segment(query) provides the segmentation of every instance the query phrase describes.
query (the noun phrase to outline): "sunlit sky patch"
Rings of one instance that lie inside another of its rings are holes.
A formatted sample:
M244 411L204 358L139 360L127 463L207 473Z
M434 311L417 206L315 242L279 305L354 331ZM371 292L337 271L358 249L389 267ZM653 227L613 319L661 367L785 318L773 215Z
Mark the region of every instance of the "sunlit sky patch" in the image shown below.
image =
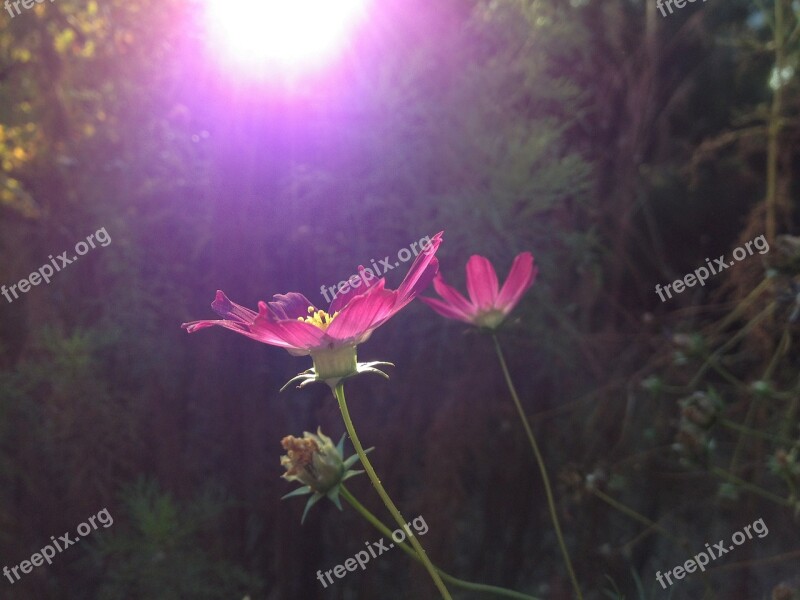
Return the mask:
M235 2L228 0L205 0L207 24L212 52L227 65L242 70L251 70L262 75L273 73L277 75L293 76L322 67L334 60L346 45L357 27L364 19L369 0L239 0Z

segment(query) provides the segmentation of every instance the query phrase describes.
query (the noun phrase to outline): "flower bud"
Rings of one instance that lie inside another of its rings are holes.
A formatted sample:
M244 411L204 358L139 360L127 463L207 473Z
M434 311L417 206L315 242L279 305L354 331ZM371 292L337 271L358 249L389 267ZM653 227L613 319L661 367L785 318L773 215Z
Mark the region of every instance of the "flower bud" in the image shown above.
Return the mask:
M358 460L358 456L354 455L343 461L344 434L336 446L318 427L317 434L305 432L303 438L288 436L284 437L281 442L283 447L288 453L279 459L287 471L281 476L288 481L299 481L305 485L287 494L283 498L311 494L300 522L304 522L309 510L322 498L327 497L341 510L342 506L339 498L340 488L344 481L363 472L350 470ZM371 448L364 452L370 452Z
M310 487L313 491L325 494L340 482L345 471L342 457L330 438L318 431L317 435L305 431L303 439L292 436L286 436L281 441L283 448L287 451L287 455L281 457L281 464L288 470L282 477L289 481L299 481Z

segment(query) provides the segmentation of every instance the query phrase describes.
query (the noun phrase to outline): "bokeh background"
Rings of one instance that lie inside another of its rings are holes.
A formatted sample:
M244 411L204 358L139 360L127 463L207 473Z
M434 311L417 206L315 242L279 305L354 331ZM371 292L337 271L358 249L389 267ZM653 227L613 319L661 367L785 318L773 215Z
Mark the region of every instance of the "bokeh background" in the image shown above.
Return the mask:
M209 306L218 288L245 307L292 290L323 306L320 290L428 235L445 230L438 256L446 278L464 289L464 265L472 253L489 257L504 278L516 253L533 251L540 275L499 336L550 471L566 540L586 599L790 599L800 597L798 304L800 252L794 201L798 194L800 5L790 0L695 2L664 16L650 0L378 0L327 64L301 73L232 64L206 15L208 1L54 0L0 19L0 282L10 286L102 227L112 239L13 302L0 297L0 560L10 568L106 506L115 521L14 584L0 578L0 597L12 599L432 599L438 596L424 571L395 550L323 590L314 573L332 568L381 536L353 512L322 501L300 525L304 499L279 500L294 487L280 478L281 437L321 429L337 440L344 430L335 401L325 385L277 391L311 362L218 328L187 336L180 323L214 316ZM364 375L347 384L351 414L383 482L407 517L423 515L431 530L421 539L435 562L455 575L555 600L573 597L548 514L541 481L489 339L414 302L359 348L359 359L392 361L391 381ZM690 577L663 591L654 578L761 517L770 530L712 564L706 577ZM771 247L663 303L653 290L763 234ZM390 520L365 476L348 486L378 516ZM246 3L230 2L227 9L259 25ZM386 274L388 287L397 287L410 262ZM488 597L452 590L456 599Z

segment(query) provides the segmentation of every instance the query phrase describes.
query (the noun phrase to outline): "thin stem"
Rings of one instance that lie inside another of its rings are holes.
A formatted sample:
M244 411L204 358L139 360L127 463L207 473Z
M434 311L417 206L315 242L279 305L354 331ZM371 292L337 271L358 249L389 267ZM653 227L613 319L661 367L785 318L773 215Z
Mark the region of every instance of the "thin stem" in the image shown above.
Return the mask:
M732 374L721 366L716 360L712 360L709 364L710 368L711 368L727 381L735 386L744 387L746 384L738 379Z
M769 244L773 244L777 230L777 223L778 215L779 209L785 209L785 200L779 189L779 160L781 148L781 118L783 110L783 96L786 83L785 78L785 44L787 32L784 28L784 10L786 6L786 0L776 0L774 4L774 34L775 62L774 71L777 79L771 104L768 124L767 147L767 169L765 202L766 208L766 236Z
M741 479L730 473L716 466L711 466L710 469L712 473L728 481L737 485L742 488L782 506L789 507L794 507L794 502L776 495L763 489L758 486Z
M434 566L444 581L467 590L490 593L520 600L538 600L537 598L511 590L495 586L470 582L457 578ZM340 495L364 518L388 538L392 535L391 530L387 527L354 497L343 484L340 488ZM415 551L404 542L398 544L395 539L396 545L417 562L423 562Z
M788 346L790 339L788 331L786 329L764 373L761 378L762 381L768 381L771 377L775 367ZM744 422L744 427L751 427L753 421L756 417L757 410L761 403L762 397L756 394L750 404ZM736 464L744 446L745 442L744 435L740 432L731 460L728 470L732 472L736 469Z
M770 285L771 281L769 278L764 278L753 291L748 294L746 298L739 303L737 305L731 313L722 320L719 324L714 327L714 331L718 333L723 330L741 315L745 313L748 308L758 299L763 291Z
M579 600L584 600L570 559L559 523L556 508L546 467L537 443L524 411L512 380L498 340L493 332L492 337L500 364L508 387L537 461L543 482L548 503L549 510L559 544L572 585Z
M686 542L675 537L664 527L658 523L651 520L629 507L623 504L595 487L589 488L589 491L597 497L624 514L635 520L648 526L648 530L653 529L675 544L688 552L691 550ZM707 593L712 592L711 583L707 573L703 572L702 577ZM646 530L642 535L648 531Z
M714 361L720 355L735 344L743 337L748 334L753 327L770 314L775 304L771 303L758 314L754 317L738 332L730 339L707 358L699 370L692 379L687 387L691 389L695 388L703 375L710 365L710 361Z
M677 538L673 536L662 526L616 500L595 487L590 487L589 491L596 496L619 511L637 521L657 531L665 537L679 546L684 547L682 542Z
M785 444L791 447L796 443L795 441L784 437L774 435L747 427L739 424L726 418L721 418L717 421L723 426L736 431L740 433L767 440L774 442L776 444Z
M800 387L796 385L794 390L790 397L791 397L784 420L781 426L780 433L783 436L787 436L792 435L792 429L796 428L795 419L798 409L798 404L800 404L800 395L797 388Z
M370 462L357 435L348 410L344 393L343 385L340 381L334 388L334 394L338 401L347 432L363 466L376 490L394 519L402 530L407 523L383 487L380 480ZM409 540L421 561L431 576L442 597L446 600L452 599L439 574L427 555L424 549L415 536L410 536Z

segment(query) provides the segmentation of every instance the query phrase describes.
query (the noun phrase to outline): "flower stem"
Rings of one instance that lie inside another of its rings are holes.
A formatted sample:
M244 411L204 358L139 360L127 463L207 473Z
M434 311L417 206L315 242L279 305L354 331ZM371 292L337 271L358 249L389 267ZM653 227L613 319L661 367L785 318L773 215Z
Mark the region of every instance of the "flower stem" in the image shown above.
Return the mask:
M549 510L559 544L572 585L579 600L584 600L570 559L559 523L556 508L546 467L537 443L524 411L512 380L498 340L493 332L492 337L500 364L508 387L535 456L542 478L548 503Z
M750 428L725 418L719 418L717 422L723 426L741 433L762 439L769 440L776 444L784 444L790 447L797 443L793 440L783 437L774 435Z
M796 508L800 507L800 503L789 499L783 498L764 489L756 485L739 478L732 474L716 466L712 465L710 469L712 473L744 489L782 506Z
M334 394L338 401L347 432L363 466L376 490L394 519L402 530L407 523L383 487L380 480L370 462L357 435L348 410L345 398L343 385L340 381L333 389ZM431 576L442 597L446 600L452 599L438 572L428 557L424 549L415 536L410 536L409 540L420 560Z
M691 549L685 540L681 540L675 537L664 527L618 501L595 487L588 487L588 491L614 508L635 520L648 526L648 528L658 532L666 538L689 553ZM701 576L707 592L710 594L712 591L711 582L708 573L704 571Z
M478 592L483 592L520 600L539 600L533 596L495 586L470 582L452 576L434 565L434 567L443 580L457 587ZM391 537L392 531L387 527L365 507L359 502L345 486L341 485L339 494L363 517L377 529L387 537ZM412 558L418 562L422 562L416 552L403 541L397 545Z

